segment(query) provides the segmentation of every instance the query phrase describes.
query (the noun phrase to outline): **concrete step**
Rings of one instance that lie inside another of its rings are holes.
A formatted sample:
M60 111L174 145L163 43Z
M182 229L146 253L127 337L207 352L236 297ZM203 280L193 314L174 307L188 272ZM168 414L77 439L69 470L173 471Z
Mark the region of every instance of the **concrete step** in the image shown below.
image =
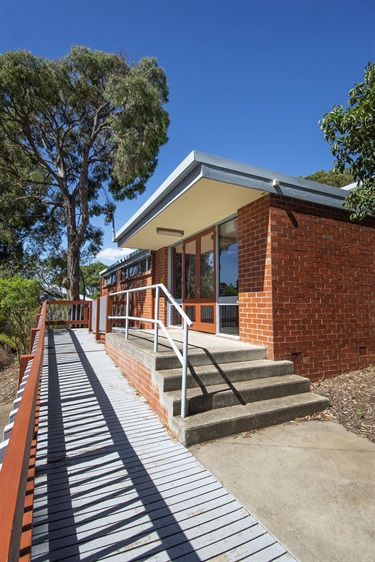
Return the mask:
M225 349L225 342L223 342L223 348L209 351L203 348L192 348L189 346L188 360L190 365L194 366L205 365L211 365L216 363L221 364L226 363L257 360L265 359L267 350L266 346L253 346L249 344L244 344L240 349ZM168 352L158 353L155 357L155 369L159 371L169 369L180 368L180 363L174 352Z
M196 387L205 388L213 385L265 378L289 374L293 374L293 363L289 361L274 361L263 359L260 360L244 361L239 361L226 363L208 364L196 366L190 366L188 370L187 384L187 388L192 388ZM155 380L162 392L166 392L181 389L181 367L177 369L158 370L155 374Z
M199 387L189 388L187 391L187 399L186 410L189 415L200 413L205 411L258 401L305 392L309 392L310 383L309 379L295 375L285 375L278 377L272 377L243 381L227 384L227 383L210 386L203 388ZM175 390L163 393L163 404L170 415L175 416L179 415L181 410L181 390Z
M215 439L288 421L324 410L330 404L328 399L308 392L291 396L282 397L250 403L250 404L227 407L204 412L182 419L179 415L171 419L171 427L183 444L187 446Z

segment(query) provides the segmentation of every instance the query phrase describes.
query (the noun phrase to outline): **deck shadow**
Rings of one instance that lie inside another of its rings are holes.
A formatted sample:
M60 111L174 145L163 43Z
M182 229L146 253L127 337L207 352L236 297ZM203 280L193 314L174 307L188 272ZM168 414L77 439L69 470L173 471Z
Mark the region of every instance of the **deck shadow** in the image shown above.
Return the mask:
M39 473L46 478L46 507L36 509L36 514L40 519L40 525L45 521L48 525L48 553L35 551L32 559L38 562L68 559L72 561L78 560L95 561L107 556L119 554L120 548L126 560L151 559L160 552L166 552L170 561L179 558L193 562L200 560L184 532L131 443L108 396L102 386L75 333L70 330L66 333L80 360L80 380L86 380L88 391L94 396L100 411L100 419L104 420L112 443L106 447L90 453L73 449L64 429L64 407L66 400L61 398L62 379L69 371L59 372L58 355L51 350L56 348L55 334L48 330L48 366L47 381L48 423L52 431L47 434L46 458L39 468ZM126 471L128 484L117 490L111 488L117 481L109 482L108 489L95 485L95 477L92 481L92 490L89 501L79 505L79 497L69 483L72 471L92 458L103 461L109 454L113 455ZM138 514L130 513L125 517L123 512L113 519L118 511L139 502L142 506ZM136 521L143 517L148 519L148 528L137 530ZM95 528L95 520L112 515L103 525ZM82 525L91 523L93 527L82 533ZM59 490L64 490L63 498L56 495L57 485ZM140 556L137 546L144 545L144 550ZM43 543L42 532L37 542ZM130 524L132 533L125 531ZM148 542L147 536L152 534L153 538ZM124 530L123 539L118 535ZM70 391L74 394L74 382ZM117 501L111 506L111 498ZM127 499L127 491L132 495ZM65 520L61 526L61 517ZM131 555L134 548L134 559Z

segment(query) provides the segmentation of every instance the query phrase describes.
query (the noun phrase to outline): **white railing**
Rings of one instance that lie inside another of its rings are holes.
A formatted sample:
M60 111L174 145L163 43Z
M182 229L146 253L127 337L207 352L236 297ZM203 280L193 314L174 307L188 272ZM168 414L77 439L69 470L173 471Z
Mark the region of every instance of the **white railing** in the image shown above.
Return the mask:
M182 418L186 418L186 400L187 378L188 346L188 329L193 323L171 294L163 284L156 284L149 286L135 288L109 294L109 298L119 295L126 295L126 305L125 316L107 316L111 320L125 320L125 338L128 339L129 333L129 321L140 321L150 323L154 325L154 353L158 352L159 329L160 327L180 362L182 367L181 413ZM170 303L180 315L183 321L183 340L182 353L169 333L165 325L159 318L159 307L160 291L162 291ZM154 318L137 317L129 315L130 301L129 294L135 292L146 291L148 290L155 290L155 301Z

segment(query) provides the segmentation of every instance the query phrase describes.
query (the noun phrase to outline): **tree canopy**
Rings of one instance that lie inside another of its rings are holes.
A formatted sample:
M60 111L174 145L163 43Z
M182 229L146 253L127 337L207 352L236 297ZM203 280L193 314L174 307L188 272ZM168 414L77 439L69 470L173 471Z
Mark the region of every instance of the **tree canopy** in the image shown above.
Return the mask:
M93 299L97 298L100 294L100 280L99 273L104 270L107 266L101 262L96 261L91 263L87 265L82 265L80 269L80 293Z
M335 105L330 113L325 114L320 122L326 140L331 146L331 151L335 158L335 168L342 173L348 166L357 186L348 196L345 201L345 206L352 211L352 218L361 220L369 214L375 214L375 67L374 63L369 63L364 72L364 81L355 85L349 92L348 108L344 109L343 105Z
M324 184L340 188L355 182L353 177L348 170L345 169L343 172L339 172L333 169L327 171L323 170L320 170L308 176L304 176L304 178Z
M168 87L165 73L153 58L143 58L139 63L130 65L122 54L118 55L91 50L85 47L73 47L68 55L60 59L50 60L37 57L26 51L10 51L0 55L0 202L1 210L0 229L6 233L8 241L3 249L4 253L17 250L23 235L32 234L44 250L47 246L55 252L66 238L67 275L65 281L69 298L78 298L80 253L84 246L94 253L101 246L102 230L90 224L91 217L99 215L106 210L101 203L102 189L106 189L115 201L133 198L144 190L147 181L155 170L159 148L167 141L168 115L163 106L168 100Z

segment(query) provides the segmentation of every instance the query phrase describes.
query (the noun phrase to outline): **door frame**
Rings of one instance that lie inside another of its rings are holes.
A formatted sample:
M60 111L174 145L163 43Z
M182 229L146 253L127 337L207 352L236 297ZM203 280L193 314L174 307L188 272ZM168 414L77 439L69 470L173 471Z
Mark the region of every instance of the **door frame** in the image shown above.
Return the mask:
M182 278L182 309L187 312L188 307L195 307L195 319L191 329L209 333L216 333L216 302L217 280L216 276L217 268L217 260L216 225L199 233L183 241ZM213 242L212 248L214 260L213 279L213 297L200 297L201 285L201 239L211 233ZM186 245L194 241L196 244L196 288L195 299L185 299L186 285L186 281L185 269L186 265L185 258L185 249ZM202 320L202 315L203 307L212 307L213 323Z

